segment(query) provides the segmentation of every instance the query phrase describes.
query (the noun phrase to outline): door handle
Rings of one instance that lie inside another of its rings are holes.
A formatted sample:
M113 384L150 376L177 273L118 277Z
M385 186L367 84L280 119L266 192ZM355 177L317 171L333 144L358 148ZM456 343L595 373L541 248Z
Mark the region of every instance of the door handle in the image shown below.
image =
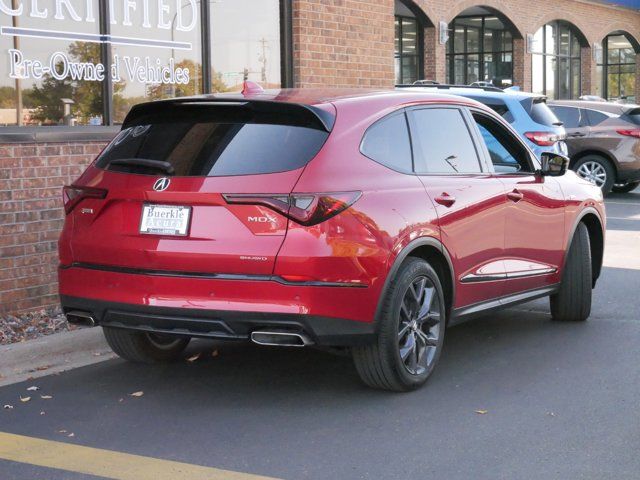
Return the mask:
M452 206L456 201L455 197L451 196L445 192L444 192L439 196L435 197L434 201L439 204L444 206L448 208Z
M575 138L585 137L586 135L586 134L578 132L574 132L567 135L568 137Z
M524 198L524 196L521 192L516 189L512 191L507 193L507 197L512 201L517 203L518 202Z

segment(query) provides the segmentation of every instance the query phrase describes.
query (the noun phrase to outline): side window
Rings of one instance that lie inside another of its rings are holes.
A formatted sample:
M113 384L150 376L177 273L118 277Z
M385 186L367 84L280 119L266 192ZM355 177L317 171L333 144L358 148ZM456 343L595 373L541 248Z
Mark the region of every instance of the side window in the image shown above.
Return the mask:
M527 149L509 132L501 125L497 122L482 114L474 113L473 116L489 154L496 173L533 172L534 169L531 163Z
M390 115L379 120L371 126L366 131L362 141L360 150L362 154L373 160L394 170L406 173L412 173L412 159L411 146L405 113L401 112Z
M477 153L470 133L461 111L454 108L429 108L425 109L411 110L410 115L412 120L411 127L412 140L415 150L415 170L419 173L440 173L444 174L467 173L478 173L482 171Z
M515 119L506 104L493 104L487 103L486 105L489 107L505 119L509 124L513 123Z
M596 126L610 118L610 116L602 112L597 111L593 110L582 110L585 112L588 119L589 125Z
M577 108L568 107L560 106L552 106L551 108L560 121L563 122L565 128L578 128L582 125L581 118L581 110Z

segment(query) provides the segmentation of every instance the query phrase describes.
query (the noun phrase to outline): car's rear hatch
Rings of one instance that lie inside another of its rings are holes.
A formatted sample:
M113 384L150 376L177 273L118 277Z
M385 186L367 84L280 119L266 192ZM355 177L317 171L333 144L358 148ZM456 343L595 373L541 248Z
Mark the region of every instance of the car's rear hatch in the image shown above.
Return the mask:
M70 195L87 195L69 213L72 218L71 253L73 263L93 268L116 267L122 271L167 274L186 272L209 275L272 275L276 256L286 234L287 220L285 215L261 205L230 204L225 197L230 194L270 194L287 196L292 190L306 165L318 152L328 137L332 124L326 109L268 101L214 101L195 100L145 104L133 109L119 134L78 182L79 192L69 191ZM95 189L83 193L82 187Z

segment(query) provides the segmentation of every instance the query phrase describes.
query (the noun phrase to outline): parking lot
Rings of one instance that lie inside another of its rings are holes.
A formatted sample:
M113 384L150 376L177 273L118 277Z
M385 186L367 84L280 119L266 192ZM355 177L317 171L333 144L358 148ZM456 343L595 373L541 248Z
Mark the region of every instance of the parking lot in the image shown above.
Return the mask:
M640 471L640 347L640 191L625 195L612 195L607 199L608 233L605 267L595 292L591 319L583 324L551 323L545 299L449 329L439 367L423 389L407 394L391 394L362 387L350 358L304 349L276 349L193 341L186 357L201 353L199 358L166 366L140 366L112 360L0 389L0 404L13 404L14 408L0 411L0 452L17 439L27 442L23 456L0 462L0 479L64 479L91 478L100 462L112 462L114 478L160 478L172 468L184 469L182 478L251 478L249 474L284 479L419 478L618 479L637 478ZM67 448L68 462L56 463L45 452L50 448ZM32 384L41 388L36 392L26 392ZM107 450L140 456L112 455ZM182 463L161 464L154 458ZM32 443L37 439L65 443ZM18 397L33 396L24 404Z

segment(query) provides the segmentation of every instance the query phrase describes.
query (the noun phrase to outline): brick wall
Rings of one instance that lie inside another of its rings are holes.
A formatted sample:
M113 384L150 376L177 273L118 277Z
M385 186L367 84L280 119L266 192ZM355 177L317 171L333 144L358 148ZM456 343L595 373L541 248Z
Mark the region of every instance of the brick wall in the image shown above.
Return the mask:
M102 148L104 143L19 144L0 145L0 201L2 206L0 210L0 314L57 304L57 242L64 216L61 198L61 186L73 182Z
M313 87L331 86L336 87L387 87L394 84L394 0L293 0L293 37L294 75L296 86Z

